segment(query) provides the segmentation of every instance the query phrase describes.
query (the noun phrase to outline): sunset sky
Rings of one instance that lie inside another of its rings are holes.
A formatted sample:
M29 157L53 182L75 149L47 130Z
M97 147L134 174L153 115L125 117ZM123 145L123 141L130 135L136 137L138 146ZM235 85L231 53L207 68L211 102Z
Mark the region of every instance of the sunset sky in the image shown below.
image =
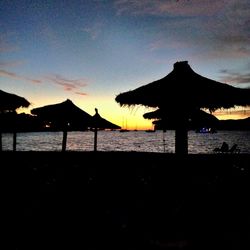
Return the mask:
M143 119L142 114L151 110L141 107L128 108L120 107L115 101L116 95L159 79L171 72L176 61L188 61L193 70L197 73L208 78L243 88L250 87L250 0L219 0L215 1L205 0L95 0L43 0L37 1L9 0L1 0L0 5L0 89L22 96L32 103L30 109L50 104L58 103L70 99L79 107L94 116L94 109L98 108L100 115L114 123L124 127L126 122L129 128L151 128L151 121ZM216 114L219 119L236 119L250 116L250 108L240 109L225 111L220 111ZM28 113L29 109L23 110Z

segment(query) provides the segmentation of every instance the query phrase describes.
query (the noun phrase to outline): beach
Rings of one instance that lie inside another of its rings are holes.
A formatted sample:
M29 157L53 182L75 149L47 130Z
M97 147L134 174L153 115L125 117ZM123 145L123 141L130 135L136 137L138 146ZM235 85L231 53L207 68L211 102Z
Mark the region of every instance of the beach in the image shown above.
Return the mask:
M135 152L31 152L16 152L6 151L0 153L3 188L3 212L5 231L9 240L10 249L164 249L240 249L249 244L250 207L248 203L249 195L249 170L250 154L196 154L179 157L174 154Z

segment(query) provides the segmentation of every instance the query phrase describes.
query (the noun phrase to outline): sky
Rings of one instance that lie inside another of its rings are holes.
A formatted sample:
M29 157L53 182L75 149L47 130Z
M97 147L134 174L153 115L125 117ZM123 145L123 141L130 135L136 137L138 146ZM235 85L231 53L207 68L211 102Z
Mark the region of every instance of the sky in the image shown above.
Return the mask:
M151 128L151 121L143 119L142 114L153 110L142 106L136 106L132 108L121 107L115 101L115 97L122 92L128 91L164 77L173 70L173 64L178 61L187 61L195 72L208 78L242 88L250 88L250 0L219 0L215 1L205 0L95 0L26 0L1 0L0 5L0 89L25 97L32 104L29 108L18 111L28 113L31 109L51 104L59 103L69 99L76 105L91 115L95 113L94 109L98 108L100 115L110 121L128 129L144 129ZM220 119L238 119L250 116L250 107L225 110L219 110L215 115Z

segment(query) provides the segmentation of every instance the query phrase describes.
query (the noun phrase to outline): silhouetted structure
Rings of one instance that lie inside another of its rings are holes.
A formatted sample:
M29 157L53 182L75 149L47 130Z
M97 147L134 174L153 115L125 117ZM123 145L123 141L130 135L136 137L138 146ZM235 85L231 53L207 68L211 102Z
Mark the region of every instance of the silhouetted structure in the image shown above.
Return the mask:
M204 108L208 109L212 112L220 108L230 108L236 105L241 106L245 106L250 105L250 89L244 89L238 88L203 77L192 70L187 61L183 61L174 63L174 69L168 75L161 79L127 92L119 94L115 99L121 106L142 105L150 107L157 107L161 109L163 113L166 113L166 116L173 111L179 115L175 117L176 128L175 145L175 152L182 155L188 153L188 139L187 135L188 123L188 118L193 111L199 109Z
M202 110L198 109L194 110L188 114L188 129L191 129L198 130L205 127L214 129L218 127L219 121L216 117ZM155 126L156 130L176 129L177 126L176 121L176 116L178 116L178 113L175 113L170 111L166 113L159 109L155 110L156 111L146 113L142 116L146 119L154 119L153 124L157 125Z
M121 129L121 127L115 124L114 124L103 118L99 115L98 110L99 109L95 108L95 112L96 112L92 119L92 124L91 126L94 130L95 135L94 136L94 151L97 151L97 133L98 129Z
M1 113L6 112L12 112L16 110L17 108L24 107L28 107L30 104L30 102L28 101L23 97L10 93L8 93L4 91L0 90L0 111Z
M87 129L91 125L91 121L92 117L87 113L73 104L72 100L67 99L67 100L61 103L49 105L37 108L31 110L31 113L36 115L42 119L46 123L45 126L49 126L50 130L63 131L62 151L66 150L67 135L67 131L78 130L82 131Z
M11 131L9 132L13 132L13 151L16 151L16 123L17 114L16 113L16 109L22 107L28 107L31 103L24 98L20 96L0 90L0 151L2 151L2 133L7 124L11 124Z
M225 120L221 120L220 119L218 128L222 130L250 130L250 117L243 119L232 120L232 119Z
M44 127L44 122L40 119L37 116L24 113L17 114L14 112L8 112L1 115L1 126L2 132L7 133L11 133L15 130L17 133L20 132L37 132L48 131L48 129Z

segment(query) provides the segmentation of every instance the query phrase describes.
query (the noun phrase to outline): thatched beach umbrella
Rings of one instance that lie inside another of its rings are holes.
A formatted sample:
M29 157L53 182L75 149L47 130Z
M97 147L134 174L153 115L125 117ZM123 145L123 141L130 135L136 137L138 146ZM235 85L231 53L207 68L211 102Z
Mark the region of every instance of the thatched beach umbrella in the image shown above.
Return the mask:
M31 110L31 113L36 115L45 121L50 122L51 129L55 130L59 130L63 131L62 151L66 151L67 135L67 130L86 130L90 126L92 117L87 113L75 105L71 100L67 99L67 100L61 103L49 105L37 108Z
M218 126L219 120L215 116L204 111L199 109L196 109L191 111L188 115L188 127L192 129L192 128L199 129L203 127L207 127L214 128ZM157 109L157 110L150 112L145 113L143 116L145 119L149 119L154 120L153 122L156 126L156 128L159 127L164 130L167 129L176 127L175 123L177 114L170 110L168 112L160 110L162 109Z
M25 98L11 93L8 93L4 91L0 90L0 112L12 112L16 110L18 108L23 107L27 107L31 104Z
M225 108L225 109L237 106L245 106L250 105L250 89L244 89L238 88L203 77L192 70L187 61L183 61L181 62L176 62L172 71L168 75L161 79L127 92L119 94L116 98L116 100L121 106L142 105L150 107L157 107L167 113L171 109L179 115L176 118L176 131L175 152L178 154L188 154L187 128L188 116L194 110L204 108L214 111L221 108Z
M92 124L91 126L94 130L94 151L97 151L97 133L98 129L121 129L121 127L113 123L112 123L107 120L103 118L99 115L98 110L99 109L95 108L95 112L96 112L92 119Z
M28 107L30 104L29 100L28 102L24 97L19 96L15 94L10 93L0 90L0 115L2 116L6 116L6 113L12 113L11 116L11 117L15 116L16 118L16 109L22 107ZM17 150L16 149L16 130L14 126L13 131L13 151ZM2 151L2 132L1 123L0 126L0 151Z

